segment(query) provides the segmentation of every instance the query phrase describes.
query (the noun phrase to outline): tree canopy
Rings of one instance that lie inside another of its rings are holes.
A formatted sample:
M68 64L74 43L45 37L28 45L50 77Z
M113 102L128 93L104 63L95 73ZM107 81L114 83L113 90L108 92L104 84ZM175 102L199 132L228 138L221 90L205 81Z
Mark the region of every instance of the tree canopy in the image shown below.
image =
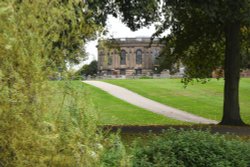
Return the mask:
M76 72L76 75L86 76L91 75L91 76L96 75L98 70L97 67L97 62L98 61L94 60L89 64L82 65L84 66Z
M143 26L146 26L153 23L156 25L157 29L153 37L158 36L168 29L172 32L164 38L166 46L162 55L166 65L171 66L177 62L183 63L186 68L184 82L186 83L195 78L201 78L205 80L213 70L220 68L224 69L225 79L224 110L223 118L221 123L224 124L238 125L243 124L239 112L239 101L238 92L240 65L242 60L248 57L249 45L250 5L250 0L235 1L231 0L220 0L216 1L210 0L206 1L198 0L168 0L164 1L156 0L134 0L130 1L117 0L108 2L114 9L109 12L117 17L114 11L118 11L119 16L132 30L136 30ZM104 4L100 7L107 9Z
M244 36L245 34L245 39L250 37L243 31L249 29L249 1L205 1L167 1L163 3L163 7L166 11L163 22L168 26L162 26L162 29L167 28L171 28L171 34L166 39L166 43L169 43L169 49L173 48L173 52L168 55L164 55L165 58L173 56L170 60L175 60L172 62L181 61L186 68L186 82L194 78L207 78L212 71L218 68L223 68L225 76L224 108L222 124L233 124L238 125L243 123L240 117L239 110L239 101L238 90L240 66L240 56L250 47L247 44L243 45L245 41ZM155 35L163 30L159 29Z

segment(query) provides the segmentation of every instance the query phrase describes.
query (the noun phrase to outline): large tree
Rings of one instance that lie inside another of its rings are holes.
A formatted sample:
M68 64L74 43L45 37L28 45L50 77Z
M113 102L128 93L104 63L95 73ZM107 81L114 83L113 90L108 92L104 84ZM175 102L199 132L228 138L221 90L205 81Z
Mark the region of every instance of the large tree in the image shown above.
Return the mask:
M221 124L232 125L242 125L244 124L240 116L239 99L240 57L240 52L241 44L243 39L241 35L241 29L248 28L248 21L246 16L248 12L248 1L206 1L207 2L199 1L169 1L163 4L166 10L164 23L168 26L162 27L163 29L169 27L171 28L171 34L166 40L171 43L170 47L174 48L172 56L176 58L171 60L183 62L186 67L186 81L188 81L192 78L205 78L215 69L221 67L224 71L225 84L224 85L224 101L223 116Z
M186 66L186 73L184 81L189 81L193 78L200 78L205 79L213 69L222 68L224 71L225 80L224 93L224 103L223 116L221 124L230 125L242 125L244 124L240 116L239 99L240 60L241 60L240 54L244 49L249 50L247 45L243 46L244 41L250 37L242 38L242 35L245 30L249 31L249 8L250 0L244 0L239 1L229 0L219 0L215 1L211 0L206 1L198 0L135 0L129 1L119 0L109 1L109 5L115 9L108 11L116 17L118 15L113 11L116 10L124 23L126 23L132 30L136 30L141 27L149 25L154 22L157 26L157 30L154 36L162 34L166 30L170 28L171 32L165 39L168 46L165 51L169 54L164 56L169 56L172 63L167 63L170 64L181 61ZM98 6L106 12L109 8L104 5ZM173 49L170 51L166 51L168 49Z
M164 9L166 9L165 18L168 18L163 21L167 26L161 28L171 27L171 33L166 41L173 45L169 47L174 48L172 54L175 58L174 60L183 62L186 67L186 79L189 80L194 77L197 78L206 78L212 70L213 70L221 66L224 71L225 84L224 85L224 99L223 116L221 124L230 125L242 125L244 124L240 116L239 99L240 57L240 50L243 39L241 35L242 29L248 29L248 24L247 15L249 11L249 6L248 1L240 1L242 2L228 0L226 1L191 1L169 1L163 4Z

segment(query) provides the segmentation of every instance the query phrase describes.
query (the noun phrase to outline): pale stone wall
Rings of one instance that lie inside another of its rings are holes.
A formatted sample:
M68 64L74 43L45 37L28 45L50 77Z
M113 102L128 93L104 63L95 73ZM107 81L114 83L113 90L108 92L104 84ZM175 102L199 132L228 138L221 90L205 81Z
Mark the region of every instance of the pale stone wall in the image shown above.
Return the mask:
M125 75L134 75L136 74L136 70L141 70L142 75L148 75L153 73L153 69L159 64L155 64L154 57L159 53L163 46L164 45L157 43L159 42L153 42L149 48L150 40L150 38L127 38L125 39L115 39L115 41L119 44L119 48L114 48L110 47L106 48L98 47L98 66L99 74L104 75L121 75L123 74L125 69ZM137 65L136 60L136 53L139 48L142 52L142 63ZM124 64L124 65L120 63L121 59L121 53L122 49L126 51L126 64ZM109 59L112 59L112 63L109 63Z

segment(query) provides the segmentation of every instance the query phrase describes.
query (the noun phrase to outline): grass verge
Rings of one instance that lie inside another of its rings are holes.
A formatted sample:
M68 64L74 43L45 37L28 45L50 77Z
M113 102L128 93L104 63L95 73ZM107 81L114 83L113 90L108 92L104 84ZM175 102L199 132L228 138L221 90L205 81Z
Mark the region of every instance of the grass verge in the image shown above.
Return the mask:
M180 81L180 79L128 79L126 80L104 80L106 82L120 86L124 87L137 93L141 95L159 102L185 111L207 118L217 120L221 120L222 116L223 102L223 92L224 80L222 79L219 80L213 79L209 82L205 84L197 83L190 84L186 89ZM240 102L241 114L244 121L249 124L250 122L250 78L243 78L240 82Z
M75 88L80 91L85 91L86 93L86 97L91 98L91 99L95 106L97 110L98 118L98 124L101 125L169 125L186 124L190 124L184 122L168 118L161 115L156 114L133 105L132 105L113 96L100 89L90 85L83 83L79 81L70 81L70 84ZM58 99L60 95L55 95L55 99ZM58 81L54 81L50 83L53 84L53 82L58 82Z

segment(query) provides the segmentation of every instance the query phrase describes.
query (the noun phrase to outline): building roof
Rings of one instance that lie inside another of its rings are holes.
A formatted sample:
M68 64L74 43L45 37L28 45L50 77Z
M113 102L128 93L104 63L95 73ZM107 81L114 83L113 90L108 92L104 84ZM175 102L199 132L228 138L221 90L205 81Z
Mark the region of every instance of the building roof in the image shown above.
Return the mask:
M97 43L100 43L102 41L110 41L110 43L108 44L114 45L116 44L121 45L119 44L126 45L142 44L146 44L149 45L151 42L151 44L155 44L159 45L158 44L162 45L161 40L160 42L160 38L154 38L152 42L152 39L149 37L136 37L134 38L114 38L103 40L101 40Z
M148 43L151 42L151 38L149 37L138 37L134 38L114 38L114 40L122 43L129 43L134 42L138 43L139 42L140 43L141 42L145 43L144 42ZM153 38L153 42L158 42L161 40L159 38L155 38L154 40Z

